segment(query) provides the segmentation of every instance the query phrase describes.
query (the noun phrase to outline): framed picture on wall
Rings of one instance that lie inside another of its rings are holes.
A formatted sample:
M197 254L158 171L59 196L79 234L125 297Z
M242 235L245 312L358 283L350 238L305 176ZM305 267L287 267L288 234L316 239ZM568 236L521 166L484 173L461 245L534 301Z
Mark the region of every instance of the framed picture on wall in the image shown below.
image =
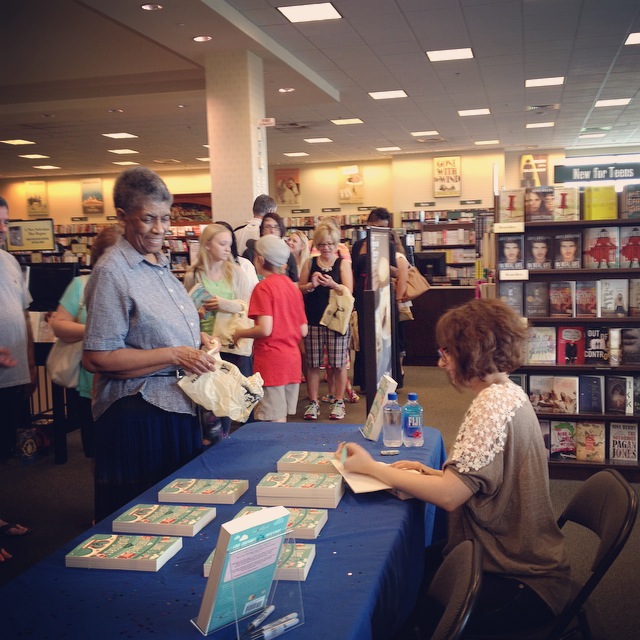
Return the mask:
M301 204L300 171L298 168L283 168L275 170L275 174L276 194L275 198L278 205L287 206L297 206Z
M198 223L208 224L212 222L212 201L210 193L199 193L195 194L176 194L171 208L171 225L188 225Z
M102 178L89 178L81 180L82 200L82 211L83 215L100 214L104 214L104 202L102 182Z
M434 197L460 197L461 193L461 156L451 156L449 157L434 157L433 162L434 190Z
M25 192L27 204L27 212L29 216L44 216L49 214L49 207L47 193L47 185L45 181L25 181Z

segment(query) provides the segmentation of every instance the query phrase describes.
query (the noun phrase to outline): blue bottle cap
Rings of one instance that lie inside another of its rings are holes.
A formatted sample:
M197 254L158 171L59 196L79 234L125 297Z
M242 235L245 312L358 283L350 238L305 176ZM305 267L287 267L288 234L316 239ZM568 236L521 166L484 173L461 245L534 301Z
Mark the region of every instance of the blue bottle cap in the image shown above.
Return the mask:
M387 399L391 401L396 401L397 399L397 394L393 392L389 392L391 393L388 393Z
M409 401L417 401L418 397L418 394L414 392L410 392L407 397Z

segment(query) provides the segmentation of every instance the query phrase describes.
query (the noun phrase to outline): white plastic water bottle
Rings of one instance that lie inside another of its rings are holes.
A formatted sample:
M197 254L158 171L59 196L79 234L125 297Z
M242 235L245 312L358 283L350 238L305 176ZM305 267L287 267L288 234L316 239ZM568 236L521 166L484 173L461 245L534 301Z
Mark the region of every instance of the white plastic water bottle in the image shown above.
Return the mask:
M405 446L410 447L414 447L423 446L424 442L423 431L423 409L417 401L418 397L417 393L409 393L407 402L402 409L402 421L403 441Z
M402 446L403 442L402 427L402 409L397 402L397 393L388 393L387 400L383 412L383 442L385 446L394 448Z

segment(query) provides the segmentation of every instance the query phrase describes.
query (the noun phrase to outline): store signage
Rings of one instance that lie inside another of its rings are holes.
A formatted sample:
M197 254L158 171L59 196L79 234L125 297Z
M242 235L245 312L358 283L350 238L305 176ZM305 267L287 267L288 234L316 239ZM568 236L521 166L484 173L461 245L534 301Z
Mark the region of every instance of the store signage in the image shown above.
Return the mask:
M435 201L424 201L422 202L415 202L414 205L416 207L432 207L436 205Z
M275 118L270 118L266 117L258 120L258 126L269 127L271 127L275 126L276 122Z
M73 217L71 218L72 222L84 222L88 221L88 217L86 216L80 216L76 217Z
M356 209L359 211L371 211L377 207L373 206L360 206Z
M292 209L291 212L293 214L297 214L310 213L310 209L306 208L307 209Z
M115 220L113 221L117 220L117 216L107 216L106 219L109 220Z
M325 213L341 212L341 208L339 207L332 207L334 208L329 207L327 208L322 208L321 211Z
M480 199L472 199L468 200L461 200L460 203L462 205L477 205L482 204L482 200Z
M561 165L554 167L554 183L565 183L591 181L631 180L640 178L640 163L630 163L620 164L610 163L612 164L594 165L570 166Z

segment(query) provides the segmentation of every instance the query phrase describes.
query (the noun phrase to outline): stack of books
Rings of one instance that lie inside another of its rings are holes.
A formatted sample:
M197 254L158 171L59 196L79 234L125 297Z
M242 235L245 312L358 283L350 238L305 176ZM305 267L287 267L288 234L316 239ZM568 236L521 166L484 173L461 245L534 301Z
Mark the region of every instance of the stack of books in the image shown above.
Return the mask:
M288 507L290 517L287 526L288 534L297 539L316 539L329 518L327 509L295 507ZM256 506L245 506L233 519L260 510L264 507Z
M158 500L162 502L180 502L192 504L234 504L248 489L248 480L234 479L210 479L178 478L173 480L159 491Z
M344 491L342 475L336 473L272 472L264 476L256 486L257 504L264 506L273 506L277 505L303 507L337 508Z
M301 472L324 473L338 473L332 463L335 455L333 451L329 452L299 451L289 451L277 461L277 471L282 472L286 471Z
M211 507L178 505L142 504L137 504L116 518L111 525L114 532L123 533L188 536L193 537L216 517L216 509Z

